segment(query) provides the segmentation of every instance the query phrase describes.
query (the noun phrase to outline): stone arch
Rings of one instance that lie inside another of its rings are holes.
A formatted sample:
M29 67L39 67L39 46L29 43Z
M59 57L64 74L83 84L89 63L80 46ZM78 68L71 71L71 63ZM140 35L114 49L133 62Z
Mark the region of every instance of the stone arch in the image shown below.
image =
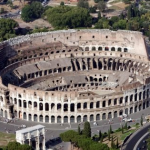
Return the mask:
M28 116L28 120L31 121L32 121L32 115L30 113Z
M100 108L100 102L98 100L96 103L96 108Z
M79 116L81 115L77 116L77 123L80 123L81 121L81 116Z
M89 47L85 47L85 51L89 51Z
M143 93L143 100L144 100L146 96L145 91Z
M1 109L1 116L3 116L3 109Z
M37 118L37 114L34 114L34 121L38 121Z
M112 46L111 51L115 51L115 47L113 47Z
M77 103L77 110L80 110L81 108L81 103Z
M140 92L139 95L139 100L143 99L142 98L142 92Z
M112 118L112 112L109 112L108 115L108 119Z
M90 109L93 109L93 102L91 102L90 105Z
M68 123L68 116L64 116L64 123Z
M61 123L61 116L57 116L57 123Z
M141 110L142 106L143 105L139 104L139 112Z
M92 48L92 51L95 51L96 49L96 47L94 45Z
M39 121L42 122L43 122L43 115L40 115L39 117Z
M70 118L70 123L74 123L75 122L75 118L76 117L72 116Z
M102 107L106 107L106 101L103 101L102 103Z
M86 109L87 107L87 103L86 101L83 105L83 109Z
M99 121L100 119L100 114L97 114L96 117L96 121Z
M106 118L106 113L103 113L102 116L102 120L105 120Z
M102 51L102 47L98 47L98 50L101 51Z
M61 104L59 102L57 105L57 110L61 110Z
M123 114L123 110L120 110L119 112L119 116L122 116Z
M26 120L27 119L27 115L25 111L23 114L23 119Z
M89 121L87 119L87 115L84 115L83 118L83 122Z
M47 103L45 103L45 111L49 111L49 104Z
M135 112L137 112L137 106L135 106L134 111Z
M94 115L92 113L90 116L90 121L94 121Z
M133 100L133 95L130 95L130 102L134 101Z
M48 123L49 123L49 116L47 114L45 117L45 122Z
M125 108L125 114L129 115L128 114L128 108Z
M55 116L51 116L51 123L55 123Z
M114 118L117 118L118 117L117 112L118 111L114 111ZM119 113L119 115L120 115L120 114Z
M43 103L39 103L39 110L42 111L43 109Z
M130 114L134 113L133 112L133 107L130 107Z

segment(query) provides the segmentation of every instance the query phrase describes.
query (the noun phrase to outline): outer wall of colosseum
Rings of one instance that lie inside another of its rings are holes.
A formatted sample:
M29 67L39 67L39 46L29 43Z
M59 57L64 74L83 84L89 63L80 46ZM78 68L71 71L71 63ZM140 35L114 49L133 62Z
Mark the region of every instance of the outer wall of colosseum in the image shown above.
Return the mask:
M123 114L128 114L135 113L150 106L149 99L150 82L149 61L146 46L142 35L140 32L100 30L64 30L62 31L58 31L28 35L14 38L4 42L0 43L0 111L1 115L7 118L17 117L24 120L51 123L70 123L88 121L95 121L118 117Z

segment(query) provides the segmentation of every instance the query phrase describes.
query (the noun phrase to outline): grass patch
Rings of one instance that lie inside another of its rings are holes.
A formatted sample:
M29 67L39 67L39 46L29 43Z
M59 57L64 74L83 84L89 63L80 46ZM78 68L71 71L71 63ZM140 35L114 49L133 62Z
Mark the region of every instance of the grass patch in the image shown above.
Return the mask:
M122 141L129 135L137 130L135 129L131 129L133 130L126 131L126 133L122 134L120 138Z
M12 134L0 132L0 148L2 148L8 144L9 142L14 141L15 141L15 134Z

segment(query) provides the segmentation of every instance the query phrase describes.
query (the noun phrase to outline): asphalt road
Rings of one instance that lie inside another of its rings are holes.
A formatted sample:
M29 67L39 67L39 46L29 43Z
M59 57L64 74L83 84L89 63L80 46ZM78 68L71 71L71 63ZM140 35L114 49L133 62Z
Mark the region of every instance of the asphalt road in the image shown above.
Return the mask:
M78 124L77 123L69 124L62 124L64 125L56 124L51 124L38 122L34 122L22 120L15 121L14 123L8 123L10 124L3 123L2 119L0 122L0 131L5 132L7 132L4 130L9 130L10 132L15 134L15 131L18 130L18 126L19 127L23 124L24 124L28 127L33 126L39 124L41 124L45 126L46 132L46 142L49 142L49 140L52 140L58 137L59 137L60 133L62 133L68 130L77 130L78 126ZM100 130L103 132L107 132L110 127L109 121L108 120L104 120L102 121L97 121L98 125L98 126L93 125L93 122L91 122L91 127L92 135L98 134L99 129ZM140 123L140 119L143 114L143 119L144 117L144 116L149 114L149 108L146 108L146 109L136 113L129 115L128 119L129 118L131 117L135 122L128 123L128 127L130 124L130 126L136 123ZM115 130L122 126L125 123L120 121L120 118L114 118L111 122L112 129ZM63 143L60 141L56 141L57 142L53 143L54 144L49 146L52 148L57 147L61 145L62 145L65 147L65 143ZM83 124L80 125L81 129L83 128ZM131 149L126 149L129 150ZM67 149L63 149L65 150ZM133 150L132 148L131 150Z
M121 149L124 150L133 150L135 146L135 145L142 136L146 133L147 133L150 127L150 123L145 124L140 130L139 130L132 135L131 136L127 141L125 144L125 146ZM141 143L143 140L140 142Z

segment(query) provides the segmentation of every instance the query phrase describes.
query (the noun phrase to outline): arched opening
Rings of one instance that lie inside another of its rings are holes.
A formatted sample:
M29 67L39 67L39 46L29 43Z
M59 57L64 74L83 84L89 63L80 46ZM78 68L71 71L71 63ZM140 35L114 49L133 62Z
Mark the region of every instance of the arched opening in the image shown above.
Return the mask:
M129 115L128 114L128 108L125 109L125 114Z
M23 115L23 119L26 120L27 118L26 112L24 112Z
M37 121L37 116L38 115L34 114L34 121Z
M119 116L122 116L123 114L123 110L120 110L119 112Z
M57 110L61 110L61 104L59 102L57 105Z
M121 52L121 48L119 46L118 51L119 52Z
M97 50L96 49L93 45L92 50L93 51Z
M40 111L43 110L43 103L39 103L39 109Z
M106 102L104 100L102 103L102 107L106 107Z
M43 115L40 115L39 117L39 121L42 122L43 122Z
M47 103L45 103L45 111L49 111L49 104Z
M134 113L133 112L133 107L131 107L130 110L130 114Z
M53 102L51 105L51 110L54 110L55 104Z
M77 103L77 110L81 110L81 103Z
M103 113L102 116L102 120L105 120L106 118L106 113Z
M85 47L85 51L89 51L89 47Z
M137 106L135 106L134 111L135 112L137 112Z
M49 116L47 114L45 117L45 122L48 123L49 121Z
M77 116L77 123L80 123L81 121L81 116L79 116L81 115Z
M141 103L139 106L139 111L141 111Z
M98 50L101 51L102 51L102 47L98 47Z
M115 111L114 114L114 118L117 118L117 111ZM119 113L119 115L120 115L120 114Z
M139 96L139 100L141 100L142 93L140 91Z
M93 107L93 102L91 102L90 105L90 109L94 108Z
M70 107L70 111L73 112L74 112L74 106L75 108L74 103L72 103Z
M51 116L51 123L55 123L55 116Z
M94 115L90 115L90 121L94 121Z
M108 114L108 119L112 118L112 113L110 111Z
M111 51L115 51L115 47L113 47L112 46Z
M86 101L83 105L83 109L86 109L87 108L87 104Z
M61 123L61 116L58 116L57 119L57 123Z
M137 92L135 95L135 101L137 101Z
M100 106L100 102L98 100L96 103L96 108L99 108Z
M28 116L29 121L32 121L32 117L30 113Z
M74 123L75 121L74 116L71 116L70 119L70 123Z
M87 115L84 115L83 118L83 122L86 122L87 120Z
M68 123L68 116L64 116L64 123Z
M96 117L96 121L100 120L100 114L97 114Z

